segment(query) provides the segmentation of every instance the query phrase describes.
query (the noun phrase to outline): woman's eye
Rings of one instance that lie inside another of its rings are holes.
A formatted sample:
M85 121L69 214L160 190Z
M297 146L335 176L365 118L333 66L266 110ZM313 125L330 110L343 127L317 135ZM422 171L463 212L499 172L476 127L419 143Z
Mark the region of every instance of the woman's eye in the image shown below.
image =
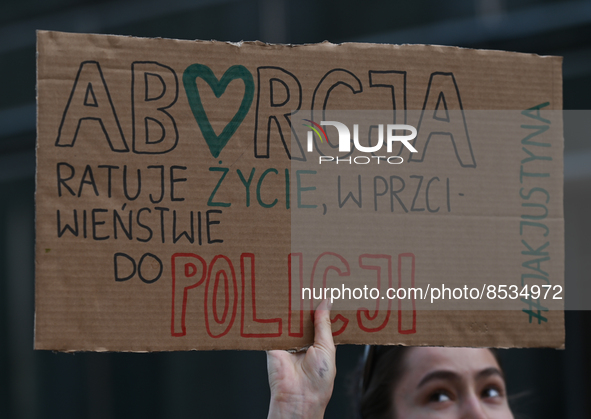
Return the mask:
M484 390L482 394L482 397L487 398L491 398L500 397L501 395L501 393L497 388L493 387L489 387Z
M429 396L429 401L439 403L451 400L450 396L446 393L442 391L438 391L433 393Z

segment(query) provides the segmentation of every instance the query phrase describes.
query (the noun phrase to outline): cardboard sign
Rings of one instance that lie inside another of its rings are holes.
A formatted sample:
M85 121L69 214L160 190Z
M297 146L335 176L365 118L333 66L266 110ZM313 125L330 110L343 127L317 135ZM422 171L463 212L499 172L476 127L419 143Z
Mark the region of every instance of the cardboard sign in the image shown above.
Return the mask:
M371 288L421 287L427 298L363 298L363 303L348 305L356 296L335 301L332 317L335 342L465 346L564 346L563 306L530 291L563 296L564 256L562 185L561 58L525 54L413 45L322 44L301 46L211 42L38 32L38 126L36 214L36 348L57 350L130 351L298 348L312 342L313 288ZM363 141L350 152L339 150L336 125L320 125L339 117L354 137L353 124L359 124ZM405 133L387 124L407 124L417 129L413 153L396 136ZM386 121L371 125L365 111L390 111ZM382 152L367 152L380 130L384 144ZM503 286L518 293L503 299ZM434 303L435 289L444 294ZM466 288L459 299L452 292ZM503 301L514 305L490 307Z

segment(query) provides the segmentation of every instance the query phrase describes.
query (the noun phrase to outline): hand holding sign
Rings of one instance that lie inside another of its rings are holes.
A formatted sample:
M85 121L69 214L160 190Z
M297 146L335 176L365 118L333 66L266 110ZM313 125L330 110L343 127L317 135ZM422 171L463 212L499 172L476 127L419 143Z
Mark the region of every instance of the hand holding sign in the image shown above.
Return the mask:
M305 351L293 354L279 350L267 352L267 360L269 380L271 391L271 401L268 418L293 417L322 418L326 407L331 396L336 372L335 358L336 352L331 330L330 311L328 300L324 300L318 307L314 314L314 323L315 333L314 344Z

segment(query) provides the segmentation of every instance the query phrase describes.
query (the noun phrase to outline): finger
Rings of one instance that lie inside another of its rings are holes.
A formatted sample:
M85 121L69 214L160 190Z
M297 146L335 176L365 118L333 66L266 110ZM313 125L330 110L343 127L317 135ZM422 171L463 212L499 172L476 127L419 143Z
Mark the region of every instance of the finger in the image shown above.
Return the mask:
M276 369L281 365L285 358L291 355L287 352L282 350L271 350L266 352L267 356L267 366L269 372Z
M272 353L275 351L266 351L266 355L267 367L268 373L269 373L275 369L278 362L278 358L276 354Z
M322 348L332 354L335 350L331 327L330 312L331 304L325 298L317 308L314 314L314 327L315 331L314 342L314 347Z
M275 363L279 356L279 351L277 350L269 350L271 351L266 351L267 362L267 366L268 365L274 361Z
M289 355L286 351L276 350L274 351L267 351L267 370L269 382L271 385L276 379L277 375L285 374L286 362L285 355Z

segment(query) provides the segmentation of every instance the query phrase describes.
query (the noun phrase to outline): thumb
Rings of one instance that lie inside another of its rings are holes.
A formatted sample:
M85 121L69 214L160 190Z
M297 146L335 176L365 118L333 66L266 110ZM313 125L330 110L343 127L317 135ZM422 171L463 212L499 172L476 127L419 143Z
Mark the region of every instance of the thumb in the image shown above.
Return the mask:
M334 340L332 335L330 315L330 311L332 304L326 299L324 299L317 308L314 314L314 344L313 346L324 350L328 353L331 354L335 352Z

